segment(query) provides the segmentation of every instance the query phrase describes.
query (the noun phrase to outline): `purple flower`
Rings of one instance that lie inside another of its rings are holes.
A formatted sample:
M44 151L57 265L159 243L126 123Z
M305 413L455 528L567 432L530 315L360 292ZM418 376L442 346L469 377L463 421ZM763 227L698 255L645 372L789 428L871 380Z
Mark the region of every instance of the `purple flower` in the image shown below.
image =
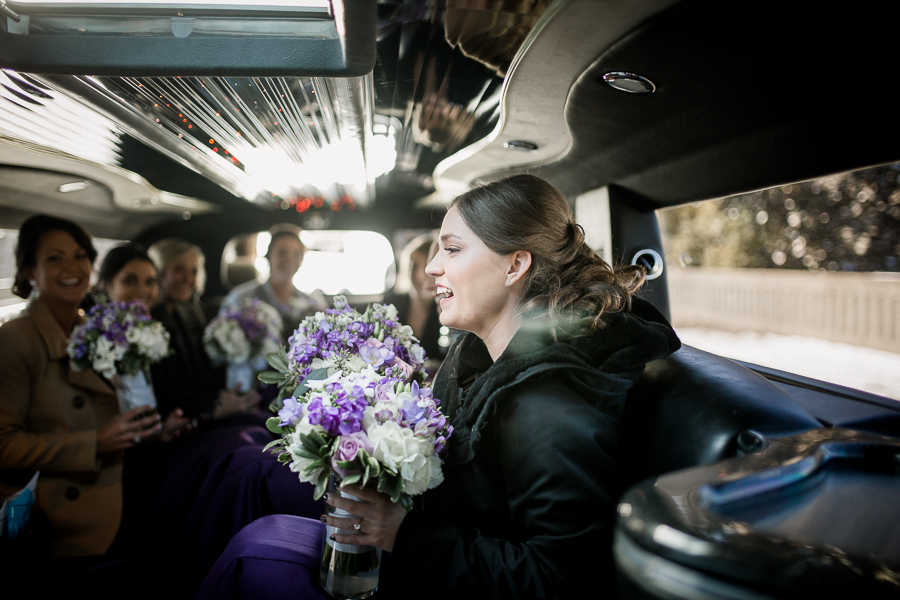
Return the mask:
M363 449L370 453L373 451L373 446L365 432L359 432L343 435L339 439L337 449L332 460L332 466L335 472L342 478L349 473L339 468L337 463L341 461L351 461L356 460L359 450Z
M360 359L376 368L394 359L394 353L389 349L373 338L358 346Z
M295 399L293 398L284 399L283 408L277 413L281 420L279 426L283 427L289 425L296 425L303 417L304 406Z

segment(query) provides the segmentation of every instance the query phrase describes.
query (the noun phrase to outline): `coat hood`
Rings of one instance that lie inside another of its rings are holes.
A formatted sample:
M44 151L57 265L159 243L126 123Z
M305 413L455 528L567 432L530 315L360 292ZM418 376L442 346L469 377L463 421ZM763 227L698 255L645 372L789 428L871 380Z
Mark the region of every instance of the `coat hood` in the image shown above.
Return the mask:
M631 311L611 314L604 328L596 334L557 342L553 340L546 316L541 313L529 315L499 359L493 363L483 342L472 333L463 334L452 347L443 366L435 378L434 395L442 401L444 411L454 426L448 461L452 464L466 463L472 459L483 429L509 391L534 378L553 374L564 379L568 385L601 407L623 402L625 393L640 376L646 363L669 355L677 350L681 345L673 329L659 311L648 302L635 297Z

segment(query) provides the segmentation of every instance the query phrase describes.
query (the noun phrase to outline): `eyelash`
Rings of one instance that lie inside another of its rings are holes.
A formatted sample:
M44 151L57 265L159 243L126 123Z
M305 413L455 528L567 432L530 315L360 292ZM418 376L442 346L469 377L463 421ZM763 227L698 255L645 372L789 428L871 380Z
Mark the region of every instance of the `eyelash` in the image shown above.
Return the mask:
M452 247L448 247L444 250L450 254L452 254L456 252L459 252L459 248Z

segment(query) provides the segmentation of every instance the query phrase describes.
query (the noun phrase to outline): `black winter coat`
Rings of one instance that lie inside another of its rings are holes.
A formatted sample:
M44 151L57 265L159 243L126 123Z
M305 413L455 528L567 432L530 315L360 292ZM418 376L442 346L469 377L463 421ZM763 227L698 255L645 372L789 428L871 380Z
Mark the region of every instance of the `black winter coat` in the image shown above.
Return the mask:
M472 334L464 334L452 348L433 386L455 428L441 486L420 496L399 530L391 561L382 574L382 588L387 598L555 598L600 597L613 591L611 548L615 504L622 491L620 465L617 457L619 415L627 391L642 372L645 363L675 352L681 344L664 318L650 305L636 298L632 312L613 315L598 335L554 343L537 318L531 319L517 333L502 356L493 364L484 344Z

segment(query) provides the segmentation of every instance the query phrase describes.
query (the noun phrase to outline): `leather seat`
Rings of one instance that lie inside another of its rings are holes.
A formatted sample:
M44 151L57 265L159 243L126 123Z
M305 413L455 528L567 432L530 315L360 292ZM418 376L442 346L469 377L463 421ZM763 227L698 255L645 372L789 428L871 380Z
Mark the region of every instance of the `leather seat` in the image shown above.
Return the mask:
M783 390L763 377L732 361L688 346L668 357L648 364L641 378L629 393L622 415L622 436L623 458L631 483L656 475L693 466L709 464L729 457L762 449L765 437L780 437L822 427L820 422Z

